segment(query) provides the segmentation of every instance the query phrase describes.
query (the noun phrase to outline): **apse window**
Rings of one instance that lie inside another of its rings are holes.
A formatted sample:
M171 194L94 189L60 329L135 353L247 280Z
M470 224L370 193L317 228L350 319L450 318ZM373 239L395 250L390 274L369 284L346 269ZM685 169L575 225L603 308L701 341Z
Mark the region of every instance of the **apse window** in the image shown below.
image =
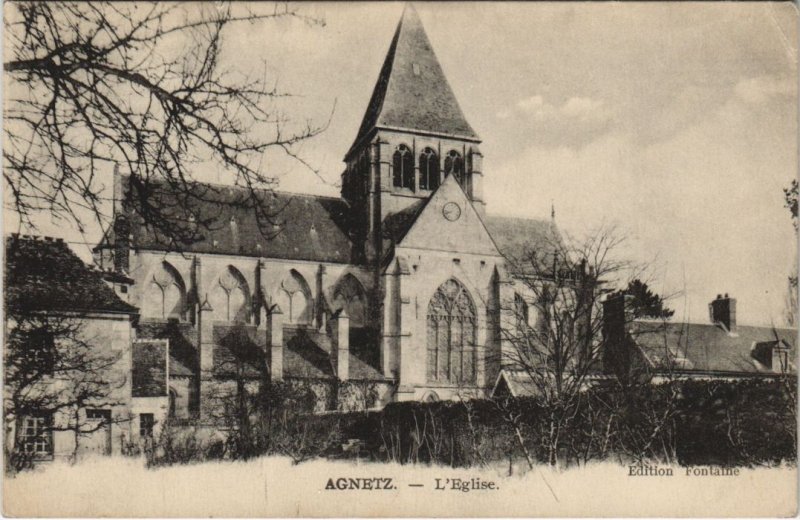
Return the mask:
M419 76L420 74L420 68L418 63L412 63L412 67L413 73L415 76Z

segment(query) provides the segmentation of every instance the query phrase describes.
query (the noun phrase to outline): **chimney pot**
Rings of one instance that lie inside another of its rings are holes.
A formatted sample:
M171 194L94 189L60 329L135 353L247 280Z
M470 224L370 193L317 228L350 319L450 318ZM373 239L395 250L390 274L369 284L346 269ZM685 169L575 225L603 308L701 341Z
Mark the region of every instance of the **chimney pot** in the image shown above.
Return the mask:
M719 296L709 304L709 312L711 323L723 326L730 334L736 330L736 299L729 297L728 293L725 293L724 297Z

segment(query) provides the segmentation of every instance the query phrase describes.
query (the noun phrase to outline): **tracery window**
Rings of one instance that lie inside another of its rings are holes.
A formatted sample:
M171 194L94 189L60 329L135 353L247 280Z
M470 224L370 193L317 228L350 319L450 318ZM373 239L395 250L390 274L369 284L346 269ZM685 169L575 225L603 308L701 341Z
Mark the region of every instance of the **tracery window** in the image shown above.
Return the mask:
M233 266L229 266L219 277L217 287L215 287L212 293L212 300L211 304L216 318L222 320L232 322L248 322L250 317L249 306L249 290L246 282L242 274Z
M306 324L311 321L312 303L310 290L308 285L302 275L295 270L291 270L289 276L281 282L278 292L278 302L285 318L287 323L302 324Z
M436 153L432 148L429 147L424 149L420 156L420 179L419 181L420 189L433 190L437 189L439 187L440 175L440 167L438 155Z
M474 384L476 380L476 350L475 346L476 326L476 313L474 305L465 287L455 279L450 279L439 287L429 303L427 318L427 377L430 382L442 382L462 384Z
M334 294L334 305L336 309L342 308L345 309L350 319L350 327L364 327L366 324L366 293L360 282L351 274L347 274L338 285Z
M172 265L165 261L157 268L152 277L146 298L145 316L163 319L172 318L185 319L185 298L186 292L185 285L179 273Z
M393 186L412 189L414 189L414 171L413 156L411 150L405 145L401 144L397 148L393 156Z

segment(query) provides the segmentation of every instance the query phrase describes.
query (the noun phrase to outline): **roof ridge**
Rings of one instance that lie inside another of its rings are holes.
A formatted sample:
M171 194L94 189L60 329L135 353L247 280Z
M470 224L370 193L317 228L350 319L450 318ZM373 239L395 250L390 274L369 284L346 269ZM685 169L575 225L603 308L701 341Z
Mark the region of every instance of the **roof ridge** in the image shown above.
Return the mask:
M253 191L264 192L271 194L286 195L291 195L300 197L317 198L325 198L344 201L341 196L333 195L321 195L269 188L256 187ZM186 183L190 185L204 186L243 190L247 190L248 186L243 186L232 184L225 184L218 182L195 180L187 180ZM149 179L153 182L164 183L164 179L154 178L156 179ZM130 174L121 174L122 177L130 177Z
M485 218L496 218L512 220L527 221L548 222L551 220L546 217L528 217L510 216L498 214L493 214L487 213Z

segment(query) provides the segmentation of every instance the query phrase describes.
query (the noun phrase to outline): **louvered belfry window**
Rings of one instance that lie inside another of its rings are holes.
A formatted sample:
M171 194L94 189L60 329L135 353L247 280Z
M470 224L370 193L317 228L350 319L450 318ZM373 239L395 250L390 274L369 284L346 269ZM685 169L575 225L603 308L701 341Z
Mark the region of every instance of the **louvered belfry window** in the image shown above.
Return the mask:
M427 318L427 377L430 382L436 382L460 384L474 384L476 380L476 350L475 345L476 323L476 314L474 305L465 287L453 278L438 287L429 304Z

